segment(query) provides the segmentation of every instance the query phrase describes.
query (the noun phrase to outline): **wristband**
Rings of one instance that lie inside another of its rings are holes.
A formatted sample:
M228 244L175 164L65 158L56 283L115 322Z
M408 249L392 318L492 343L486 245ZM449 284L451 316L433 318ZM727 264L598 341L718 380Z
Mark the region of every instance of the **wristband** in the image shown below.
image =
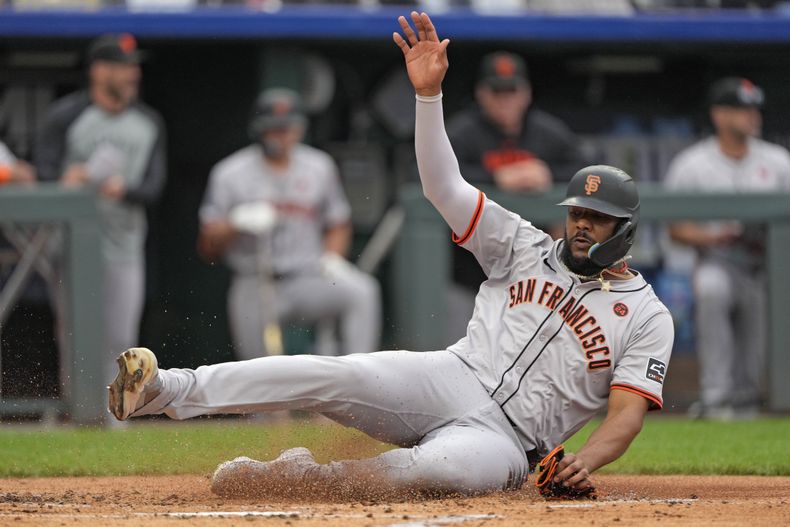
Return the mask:
M417 101L427 103L432 103L437 102L441 100L443 96L442 92L439 93L439 94L431 96L424 96L417 94L415 96Z

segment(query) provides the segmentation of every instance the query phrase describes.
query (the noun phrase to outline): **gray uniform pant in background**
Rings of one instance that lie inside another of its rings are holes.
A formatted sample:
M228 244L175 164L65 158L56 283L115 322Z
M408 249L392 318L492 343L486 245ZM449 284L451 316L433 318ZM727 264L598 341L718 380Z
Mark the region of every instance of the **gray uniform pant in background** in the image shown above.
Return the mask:
M117 373L116 357L125 350L138 345L141 318L144 306L145 294L145 260L134 262L114 263L104 261L104 311L106 351L106 357L105 368L108 373L104 378L111 381Z
M386 351L340 357L298 356L278 356L185 369L160 370L162 392L133 415L164 414L176 419L216 413L252 413L276 410L298 409L318 412L341 424L358 429L376 439L401 446L369 460L347 461L334 465L351 473L374 466L381 479L377 483L393 490L421 488L437 491L476 493L520 487L528 473L528 461L511 424L468 367L450 351L425 352Z
M339 354L368 353L378 349L381 323L380 288L375 279L348 263L330 271L323 271L318 268L275 281L276 310L280 324L291 322L320 322L329 319L332 323L339 321L340 333ZM237 356L241 359L250 359L267 355L263 348L262 335L265 322L261 301L260 284L257 275L247 275L235 274L228 295L228 307L230 327Z
M726 263L713 260L701 260L694 273L694 284L696 308L696 335L700 366L701 402L708 407L727 405L756 405L760 402L764 384L766 344L766 281L764 275L746 272Z
M102 261L103 277L103 317L101 323L104 328L104 339L102 346L104 357L103 375L99 382L106 385L117 375L117 366L115 360L119 354L127 349L138 345L139 332L145 296L145 260L141 260L132 262L111 262L106 260ZM51 293L56 314L56 331L59 349L61 384L64 389L64 393L68 393L70 384L71 361L75 358L67 333L65 309L66 304L64 274L61 261L55 264L55 284Z

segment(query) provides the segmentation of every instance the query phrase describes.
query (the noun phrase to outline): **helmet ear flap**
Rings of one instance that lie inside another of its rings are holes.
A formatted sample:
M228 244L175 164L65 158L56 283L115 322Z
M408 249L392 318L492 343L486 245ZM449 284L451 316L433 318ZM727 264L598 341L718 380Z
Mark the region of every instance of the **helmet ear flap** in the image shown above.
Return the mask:
M588 258L595 264L604 268L608 268L625 256L632 246L634 241L637 223L636 218L631 219L625 219L621 222L613 236L604 242L594 244L588 251Z

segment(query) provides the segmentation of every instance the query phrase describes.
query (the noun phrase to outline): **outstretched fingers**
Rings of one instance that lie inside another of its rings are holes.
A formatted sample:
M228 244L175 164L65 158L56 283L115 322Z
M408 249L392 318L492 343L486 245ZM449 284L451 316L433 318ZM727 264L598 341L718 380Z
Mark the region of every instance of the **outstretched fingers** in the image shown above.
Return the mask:
M393 39L396 44L400 48L404 55L408 54L410 47L399 33L395 32L393 34Z
M393 39L395 43L406 56L413 47L422 42L438 43L439 47L434 50L441 54L444 52L449 44L449 39L445 39L440 41L435 27L427 13L419 13L412 11L410 15L414 29L405 16L399 16L398 21L400 25L404 36L396 32L393 33Z
M417 13L416 11L412 11L411 14L412 21L414 25L417 30L420 41L425 41L427 38L426 32L421 14Z
M404 16L399 16L398 21L410 45L413 46L418 43L418 39L414 31ZM414 15L411 16L414 18Z
M425 38L430 41L439 42L438 34L428 14L423 12L420 16L422 25L423 29L424 27Z

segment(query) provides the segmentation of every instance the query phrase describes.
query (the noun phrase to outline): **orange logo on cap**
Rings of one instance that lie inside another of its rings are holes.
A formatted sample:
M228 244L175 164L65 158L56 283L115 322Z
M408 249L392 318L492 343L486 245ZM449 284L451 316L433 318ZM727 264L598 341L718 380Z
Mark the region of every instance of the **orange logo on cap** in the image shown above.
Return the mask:
M587 176L586 182L584 188L587 195L590 195L598 191L601 181L600 176L591 174Z
M501 56L496 59L494 66L495 71L497 76L506 78L514 76L516 67L514 61L509 57L505 56Z
M118 36L118 44L124 54L129 54L135 51L137 47L136 39L131 34L125 33Z

